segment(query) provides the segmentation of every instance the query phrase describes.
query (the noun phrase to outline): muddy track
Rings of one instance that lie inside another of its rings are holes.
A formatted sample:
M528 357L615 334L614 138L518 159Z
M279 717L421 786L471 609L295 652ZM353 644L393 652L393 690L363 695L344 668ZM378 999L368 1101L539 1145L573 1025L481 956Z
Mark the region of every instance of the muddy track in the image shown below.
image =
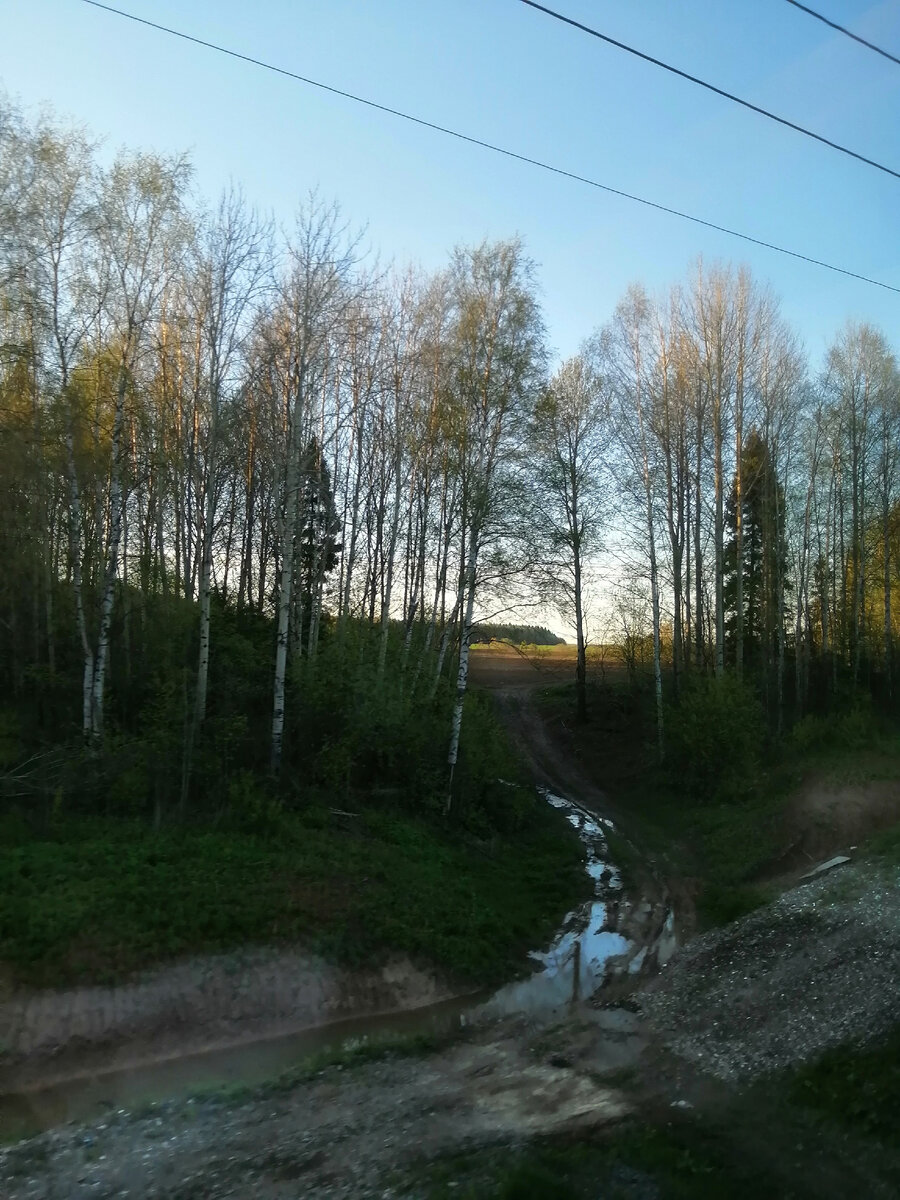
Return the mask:
M574 661L532 659L523 654L488 651L476 652L472 656L471 683L493 694L500 714L523 759L531 768L536 783L565 795L594 814L613 820L623 833L634 839L636 832L628 814L579 764L576 751L554 736L551 728L539 712L533 694L541 688L571 682L574 678Z
M543 685L544 681L538 678L533 685L501 686L491 690L502 718L524 760L531 766L536 782L570 798L597 815L607 817L621 825L624 817L607 794L585 774L572 754L554 740L546 723L537 711L533 697L534 689Z
M554 737L552 729L540 714L534 700L534 691L547 683L537 672L512 686L504 682L495 687L489 686L490 675L485 675L481 683L493 693L499 713L524 762L529 765L536 783L566 797L595 816L613 821L620 846L623 841L628 845L628 870L630 890L643 896L653 907L655 914L651 922L659 923L659 915L673 909L678 943L688 941L696 929L693 883L672 872L664 862L657 861L641 847L640 832L631 818L582 768L570 748ZM651 943L659 932L648 927L644 941Z

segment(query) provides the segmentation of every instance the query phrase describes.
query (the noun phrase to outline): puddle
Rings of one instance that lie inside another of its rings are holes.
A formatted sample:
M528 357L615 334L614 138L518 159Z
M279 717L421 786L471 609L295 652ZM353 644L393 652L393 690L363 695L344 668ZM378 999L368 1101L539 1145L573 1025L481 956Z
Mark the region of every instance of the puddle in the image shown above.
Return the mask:
M530 954L536 966L533 975L500 988L477 1012L486 1015L534 1014L553 1010L588 998L615 979L649 973L664 965L676 947L673 910L643 898L637 901L626 893L620 873L612 861L606 832L615 829L611 821L591 815L569 800L544 790L548 803L565 813L586 847L586 870L594 882L594 897L568 915L548 950Z
M445 1032L484 1017L548 1014L588 998L613 980L650 974L666 963L676 947L674 913L662 901L629 896L611 856L606 835L613 823L592 815L566 799L545 791L546 801L564 813L581 837L586 849L586 869L594 884L594 896L568 914L549 948L531 953L534 973L486 995L452 999L415 1010L342 1021L297 1033L136 1067L84 1076L39 1090L0 1096L0 1142L11 1142L63 1123L99 1121L113 1112L208 1089L257 1084L274 1077L316 1052L338 1048L349 1039L395 1033Z
M414 1010L344 1020L287 1035L131 1067L87 1074L41 1089L0 1095L0 1144L12 1142L64 1123L101 1121L116 1111L140 1107L146 1104L239 1085L252 1086L273 1079L317 1053L338 1050L349 1042L389 1035L438 1034L458 1028L474 997L456 998Z

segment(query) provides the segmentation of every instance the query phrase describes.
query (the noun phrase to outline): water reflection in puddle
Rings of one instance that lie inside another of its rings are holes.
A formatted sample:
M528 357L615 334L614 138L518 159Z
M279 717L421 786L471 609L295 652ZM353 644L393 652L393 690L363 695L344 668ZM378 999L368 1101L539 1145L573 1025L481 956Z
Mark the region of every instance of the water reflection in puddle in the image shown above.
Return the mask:
M586 847L586 870L594 885L594 896L568 915L549 948L530 954L535 968L531 976L509 983L481 1001L471 996L401 1013L360 1018L265 1041L259 1041L134 1068L116 1070L75 1079L38 1091L0 1096L0 1141L8 1142L66 1122L100 1120L111 1111L227 1085L259 1083L290 1068L316 1051L342 1046L349 1039L383 1034L449 1030L484 1017L545 1014L589 998L610 981L650 973L666 962L676 947L674 914L662 901L630 897L611 858L606 834L614 823L591 815L564 798L544 790L546 801L564 813Z
M578 833L586 849L586 871L594 882L594 897L568 915L548 950L530 954L537 967L532 976L504 986L478 1011L487 1015L507 1015L545 1011L588 998L614 978L636 974L663 965L675 948L674 913L644 899L636 903L625 892L620 873L611 860L606 832L615 829L611 821L593 816L564 798L544 790L547 802L564 813Z

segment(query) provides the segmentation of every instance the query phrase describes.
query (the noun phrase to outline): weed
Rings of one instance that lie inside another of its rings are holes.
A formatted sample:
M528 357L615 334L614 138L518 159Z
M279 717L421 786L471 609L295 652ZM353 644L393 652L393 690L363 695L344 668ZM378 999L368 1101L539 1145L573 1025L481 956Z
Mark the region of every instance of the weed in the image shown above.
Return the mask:
M465 829L394 808L364 810L350 820L314 809L282 813L277 823L212 831L190 826L149 835L141 823L115 818L61 822L48 834L0 847L0 956L22 981L51 987L80 981L113 982L144 966L191 953L223 953L246 944L300 943L344 964L366 964L397 951L472 983L497 982L518 970L528 950L550 936L561 917L587 886L580 843L564 819L533 794L508 832L478 841Z
M889 1143L894 1142L898 1131L897 1113L900 1108L900 1025L887 1036L868 1046L842 1046L827 1052L815 1062L797 1069L789 1079L789 1095L793 1102L816 1111L828 1120L840 1126L850 1125L864 1134Z

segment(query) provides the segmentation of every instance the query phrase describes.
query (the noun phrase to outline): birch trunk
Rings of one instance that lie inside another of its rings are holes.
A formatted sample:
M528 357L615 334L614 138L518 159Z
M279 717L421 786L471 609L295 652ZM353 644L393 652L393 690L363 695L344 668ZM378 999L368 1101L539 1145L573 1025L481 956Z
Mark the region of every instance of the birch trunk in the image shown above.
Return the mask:
M123 523L122 440L127 382L127 368L123 363L119 370L111 450L110 507L110 526L103 594L101 603L99 628L91 689L91 738L97 743L102 736L105 680L108 663L109 646L118 564L118 553Z
M380 639L377 677L380 681L384 677L388 644L390 611L394 574L394 564L400 517L401 481L400 473L402 465L397 460L394 464L395 483L393 512L386 555L386 572L381 602L380 623ZM396 434L399 438L399 429Z
M577 718L580 723L585 723L587 719L586 660L582 591L582 566L580 548L577 538L574 547L574 591L577 655L576 670L576 708Z
M211 580L213 528L215 517L215 484L214 475L218 445L218 399L214 398L213 405L209 457L209 474L204 515L203 536L199 585L200 624L199 633L199 655L194 719L197 726L202 724L206 717L210 640Z
M294 542L300 486L300 463L302 439L302 401L305 381L306 367L304 363L295 367L294 398L286 473L284 518L281 549L281 565L278 595L276 644L270 762L271 773L277 777L281 768L285 711L285 685L288 653L294 555Z
M724 674L724 476L723 450L722 398L720 393L714 399L714 485L715 519L714 535L715 541L715 676L720 679Z
M476 530L473 525L469 543L465 590L465 611L461 626L459 660L456 691L451 722L451 734L447 760L449 768L448 788L445 804L445 813L449 814L452 806L452 793L454 772L457 763L468 674L470 642L474 611L477 559L479 548Z
M72 589L76 615L76 624L83 655L82 690L82 735L86 741L92 737L92 694L94 671L94 655L88 633L84 602L82 570L82 521L81 498L74 452L74 436L70 417L66 435L66 455L69 490L69 536Z

